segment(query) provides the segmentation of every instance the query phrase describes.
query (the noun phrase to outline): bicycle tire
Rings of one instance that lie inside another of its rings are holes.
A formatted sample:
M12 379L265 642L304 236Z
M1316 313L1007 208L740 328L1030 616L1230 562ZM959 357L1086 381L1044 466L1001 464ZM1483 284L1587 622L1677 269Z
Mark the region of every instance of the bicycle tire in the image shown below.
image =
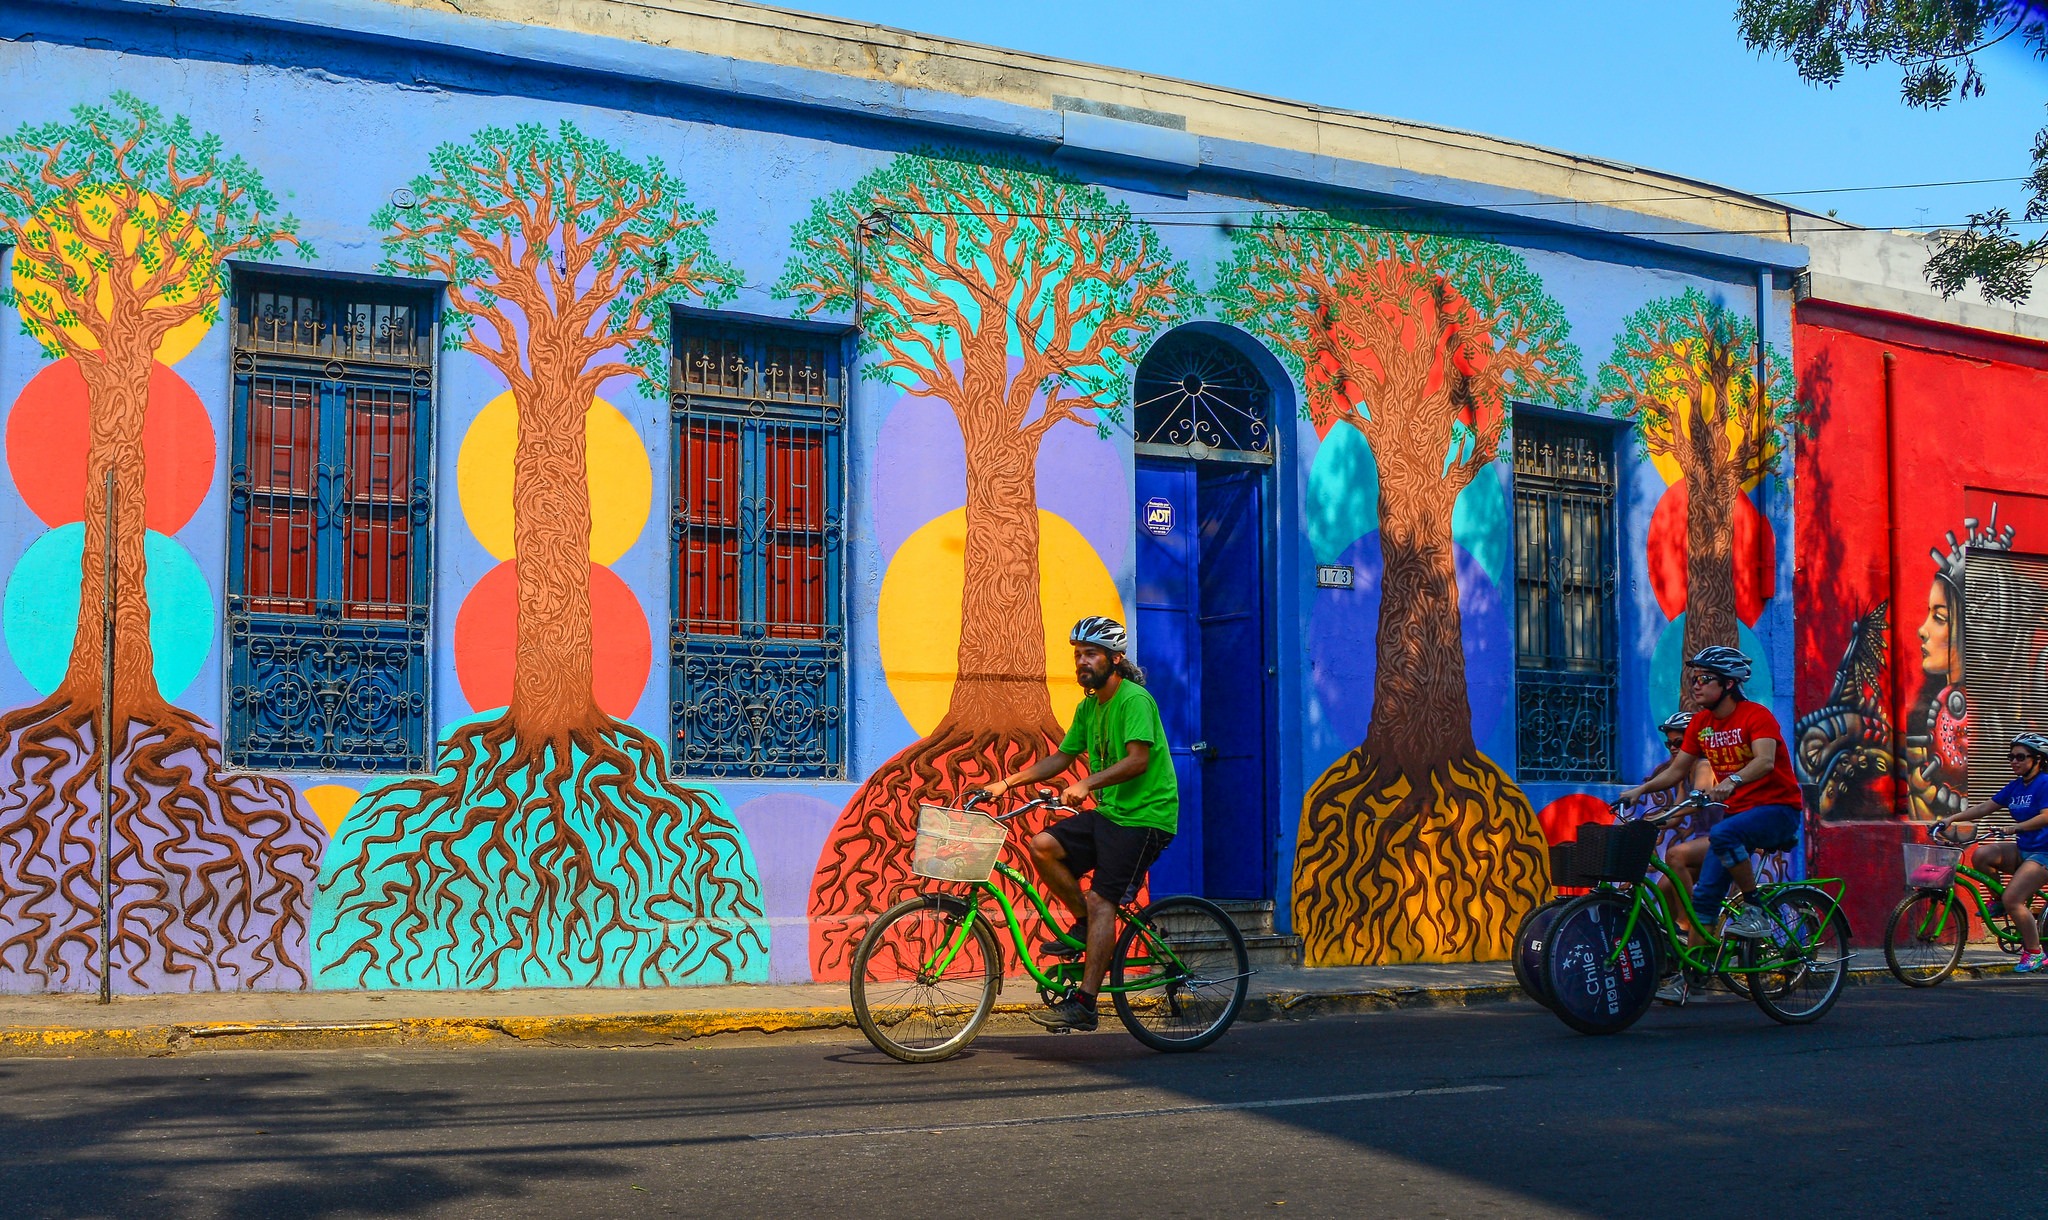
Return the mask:
M1113 1006L1126 1028L1141 1044L1160 1052L1186 1052L1202 1049L1220 1038L1239 1015L1249 990L1250 963L1241 931L1223 910L1207 900L1186 894L1156 900L1128 922L1119 938L1110 971ZM1160 937L1194 977L1191 983L1185 976L1148 989L1127 992L1126 987L1142 983L1162 969L1177 970L1152 964L1149 949L1139 949L1147 956L1134 959L1132 951L1142 937Z
M1788 1026L1815 1022L1836 1003L1846 983L1848 948L1848 925L1830 897L1820 890L1802 886L1772 894L1765 903L1777 927L1772 938L1744 941L1741 949L1744 966L1750 969L1751 998L1770 1018ZM1767 953L1782 950L1794 935L1803 945L1794 969L1770 969Z
M1614 1034L1631 1026L1654 1002L1658 954L1647 919L1638 919L1624 943L1620 938L1632 904L1615 893L1599 892L1572 900L1553 920L1545 952L1544 976L1553 997L1552 1010L1570 1028L1585 1034Z
M868 930L855 950L850 973L850 1000L858 1025L874 1047L903 1062L932 1063L955 1056L971 1042L991 1012L1000 989L1003 957L988 919L976 918L969 937L939 976L925 982L910 964L910 977L904 977L907 963L919 961L956 935L960 922L973 908L959 897L929 893L906 900L887 910ZM957 998L941 997L941 985L957 986Z
M1901 899L1890 914L1885 931L1884 944L1887 967L1903 985L1922 988L1935 986L1949 978L1962 959L1968 938L1967 914L1960 900L1950 890L1918 890ZM1926 934L1929 924L1945 911L1942 932L1937 934L1953 940L1952 946Z
M1547 943L1547 933L1558 912L1573 901L1575 897L1556 897L1529 911L1517 931L1512 961L1515 978L1525 993L1548 1009L1553 1002L1542 972L1543 953Z

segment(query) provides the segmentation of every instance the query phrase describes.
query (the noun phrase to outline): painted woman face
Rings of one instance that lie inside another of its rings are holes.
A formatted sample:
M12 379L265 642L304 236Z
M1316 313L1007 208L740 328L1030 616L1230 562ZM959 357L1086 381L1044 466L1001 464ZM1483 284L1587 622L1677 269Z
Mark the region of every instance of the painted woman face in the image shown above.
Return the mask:
M1949 679L1953 667L1951 641L1952 610L1946 585L1938 580L1931 582L1928 597L1928 613L1918 631L1921 648L1922 667L1925 672Z

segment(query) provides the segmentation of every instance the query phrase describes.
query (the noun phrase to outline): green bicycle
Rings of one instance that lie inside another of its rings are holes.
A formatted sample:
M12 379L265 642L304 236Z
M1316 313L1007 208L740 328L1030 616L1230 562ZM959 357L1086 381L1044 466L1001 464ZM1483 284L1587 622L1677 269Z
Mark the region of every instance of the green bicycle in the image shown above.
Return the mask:
M2005 953L2018 953L2023 945L2004 908L2005 888L1996 873L1960 863L1964 850L1974 844L2011 838L2007 831L1987 831L1967 840L1904 844L1904 872L1910 891L1890 914L1885 935L1886 962L1893 975L1908 986L1932 987L1946 980L1960 963L1969 937L1968 909L1958 893L1966 893L1973 902L1982 923ZM2037 894L2031 903L2037 917L2043 913L2043 895Z
M959 810L922 806L912 870L917 876L954 887L928 889L895 905L878 917L854 951L849 992L857 1023L874 1046L898 1060L927 1064L955 1056L972 1041L993 1010L1006 975L1006 959L994 929L998 921L1007 928L1017 961L1047 1002L1065 996L1081 982L1083 944L1060 930L1045 896L1029 878L998 858L1012 820L1036 808L1062 808L1049 792L1001 816L977 813L973 796ZM1131 1035L1155 1051L1196 1051L1218 1040L1237 1018L1247 995L1252 972L1242 934L1225 911L1200 897L1181 894L1119 911L1121 930L1103 990ZM996 876L1015 883L1072 956L1041 965L1033 960L1018 912Z
M1670 818L1708 804L1704 793L1694 792L1684 801L1652 817L1630 819L1618 805L1616 824L1584 826L1571 856L1575 876L1555 878L1555 884L1594 886L1593 893L1536 909L1518 934L1517 973L1525 988L1575 1031L1592 1034L1619 1032L1638 1020L1654 1000L1661 966L1677 967L1683 980L1718 976L1781 1024L1802 1024L1818 1020L1835 1003L1846 980L1849 932L1838 897L1821 887L1841 884L1838 878L1760 885L1754 893L1774 924L1768 936L1749 940L1707 931L1700 946L1688 945L1677 916L1656 885L1645 881L1650 867L1670 878L1683 914L1693 926L1703 926L1686 885L1653 853L1659 826Z

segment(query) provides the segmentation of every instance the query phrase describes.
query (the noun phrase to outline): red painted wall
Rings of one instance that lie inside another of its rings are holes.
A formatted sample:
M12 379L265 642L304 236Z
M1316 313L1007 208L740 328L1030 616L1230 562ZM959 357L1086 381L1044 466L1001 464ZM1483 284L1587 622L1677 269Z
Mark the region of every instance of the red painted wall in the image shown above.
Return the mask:
M2048 345L1808 300L1795 309L1794 350L1802 400L1810 405L1813 435L1802 440L1797 453L1797 757L1808 794L1812 875L1844 877L1852 930L1863 944L1882 938L1884 919L1903 891L1899 847L1915 823L1950 810L1966 780L1958 755L1967 726L1967 674L1943 666L1945 623L1930 611L1962 596L1940 578L1945 560L1971 534L1964 521L1974 517L1980 540L2005 540L2016 550L2048 554L2048 447L2034 430L2048 396ZM1887 453L1886 355L1891 355L1892 452ZM1876 648L1875 627L1888 621L1888 647Z

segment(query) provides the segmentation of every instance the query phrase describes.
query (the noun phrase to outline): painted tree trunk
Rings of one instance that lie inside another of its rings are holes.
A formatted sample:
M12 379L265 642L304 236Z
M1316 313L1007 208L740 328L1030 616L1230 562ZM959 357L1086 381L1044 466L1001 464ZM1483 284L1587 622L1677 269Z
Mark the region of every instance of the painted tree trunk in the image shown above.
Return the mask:
M1039 567L1040 533L1035 494L1036 450L1028 438L1012 431L970 439L963 569L964 580L957 676L943 723L985 728L1054 730L1045 684L1044 630Z
M601 719L593 695L594 657L589 558L591 511L586 471L586 402L578 402L566 388L570 378L536 376L531 400L518 403L519 428L514 460L514 537L517 586L516 659L510 717L524 743L562 742Z
M97 712L102 698L104 639L103 593L107 547L107 474L113 472L117 501L112 544L116 579L114 703L123 721L159 719L166 707L154 681L149 609L145 589L145 458L143 439L152 357L139 336L117 329L103 351L78 360L88 390L89 436L83 525L84 533L80 611L69 665L57 695L71 707Z
M1451 523L1456 488L1421 461L1380 462L1382 589L1373 713L1365 743L1343 756L1318 779L1305 799L1294 872L1294 923L1310 965L1496 960L1506 956L1522 916L1548 897L1546 844L1528 801L1501 769L1478 753L1471 736Z
M1687 588L1683 648L1686 659L1708 646L1740 646L1735 590L1733 521L1735 497L1742 495L1724 438L1717 429L1695 419L1690 437L1676 448L1686 487ZM1693 709L1692 688L1681 673L1681 706Z

